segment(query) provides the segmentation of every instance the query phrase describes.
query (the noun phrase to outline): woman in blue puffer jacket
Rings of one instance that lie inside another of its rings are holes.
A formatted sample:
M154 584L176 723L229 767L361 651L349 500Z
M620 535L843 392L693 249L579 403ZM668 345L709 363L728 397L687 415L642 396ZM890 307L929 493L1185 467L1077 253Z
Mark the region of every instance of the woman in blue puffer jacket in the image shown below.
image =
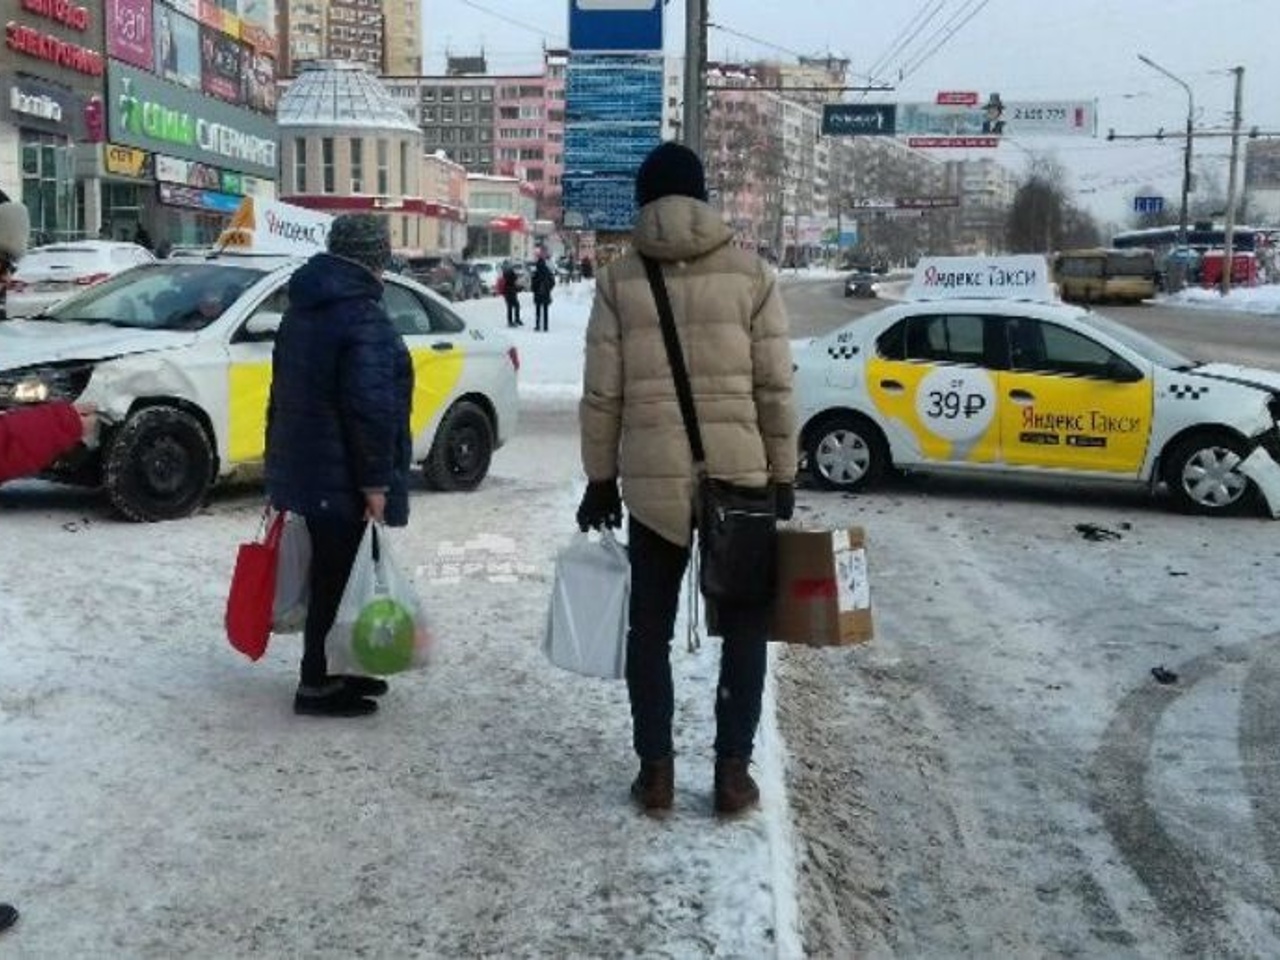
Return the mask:
M328 675L325 644L368 519L402 527L408 521L408 479L412 450L410 419L414 377L410 354L383 307L381 275L392 259L387 220L364 214L339 216L331 226L327 253L316 254L289 280L289 306L275 339L266 449L266 489L274 507L304 516L312 542L312 568L300 682L294 702L295 713L328 716L363 716L377 711L374 697L386 692L386 682L375 678Z

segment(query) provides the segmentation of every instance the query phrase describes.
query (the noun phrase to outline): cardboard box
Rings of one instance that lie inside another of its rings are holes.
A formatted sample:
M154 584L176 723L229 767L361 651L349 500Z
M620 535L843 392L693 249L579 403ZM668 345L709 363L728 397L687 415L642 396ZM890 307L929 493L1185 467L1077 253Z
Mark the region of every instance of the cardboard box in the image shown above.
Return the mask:
M810 646L843 646L869 642L873 636L870 589L864 531L857 526L845 529L821 531L780 528L778 550L778 584L772 634L774 640Z

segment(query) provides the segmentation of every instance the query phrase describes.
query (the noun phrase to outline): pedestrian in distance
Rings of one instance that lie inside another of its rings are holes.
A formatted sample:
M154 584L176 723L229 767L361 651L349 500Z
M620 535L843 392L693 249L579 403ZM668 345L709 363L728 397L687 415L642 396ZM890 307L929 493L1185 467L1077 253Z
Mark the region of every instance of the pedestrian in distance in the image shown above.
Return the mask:
M582 458L588 485L577 514L580 529L621 526L624 501L629 514L628 545L632 575L625 670L640 771L631 786L631 797L644 812L661 815L674 801L673 686L669 654L682 580L688 564L696 513L696 473L655 301L642 256L658 262L668 293L702 431L708 475L747 487L775 483L778 518L789 519L793 510L797 444L788 322L774 274L757 255L735 248L731 231L708 201L703 165L695 152L668 142L655 149L640 166L636 182L637 217L632 251L598 271L595 297L587 331L583 397L580 406ZM715 703L714 807L721 816L741 813L758 805L759 790L748 770L761 709L771 608L768 604L715 610L716 628L724 638Z
M523 326L520 314L519 287L519 280L514 265L510 260L503 264L501 277L502 293L506 304L507 314L507 326L512 327Z
M336 217L329 234L327 252L317 254L295 272L289 283L289 305L276 336L266 442L266 487L272 506L304 517L312 544L309 603L305 627L300 681L293 704L296 714L353 717L376 712L374 697L386 693L387 683L379 678L329 675L325 645L368 520L402 527L408 520L408 478L412 453L410 418L414 376L410 354L382 306L382 274L392 260L388 221L375 215L357 214Z
M531 286L535 307L535 331L544 332L549 332L549 308L552 300L551 292L555 285L555 277L547 262L545 252L540 252L538 256L531 280Z

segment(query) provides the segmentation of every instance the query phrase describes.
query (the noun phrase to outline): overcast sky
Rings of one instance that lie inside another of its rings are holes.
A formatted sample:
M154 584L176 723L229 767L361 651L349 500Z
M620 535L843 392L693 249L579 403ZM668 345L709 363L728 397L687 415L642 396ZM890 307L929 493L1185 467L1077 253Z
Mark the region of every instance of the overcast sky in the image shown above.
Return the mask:
M1181 178L1181 133L1186 125L1187 97L1182 88L1137 60L1142 52L1184 80L1194 91L1198 128L1228 129L1232 104L1232 67L1244 66L1244 125L1280 133L1280 0L811 0L709 0L711 56L716 59L794 58L795 54L835 54L848 58L856 75L872 74L897 88L874 98L886 102L928 102L941 90L996 91L1005 100L1097 100L1100 138L1021 139L1023 148L1052 152L1068 168L1079 199L1105 220L1124 221L1135 189L1151 183L1176 206ZM446 50L460 55L485 50L492 72L516 72L536 70L543 45L564 46L567 32L568 0L423 0L428 73L442 71ZM1225 182L1230 140L1197 139L1194 149ZM672 0L667 7L667 49L675 55L683 52L683 0ZM1105 132L1149 133L1161 126L1173 136L1161 144L1106 142ZM1019 170L1027 156L1013 143L1000 147L1000 160ZM924 21L923 30L903 31Z

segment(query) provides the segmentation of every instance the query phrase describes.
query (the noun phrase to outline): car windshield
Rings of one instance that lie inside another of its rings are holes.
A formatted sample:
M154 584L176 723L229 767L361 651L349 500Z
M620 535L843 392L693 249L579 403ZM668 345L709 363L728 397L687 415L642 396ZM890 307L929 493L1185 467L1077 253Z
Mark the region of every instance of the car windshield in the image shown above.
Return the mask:
M53 321L98 324L153 330L198 330L213 322L252 285L263 276L261 271L247 267L198 263L169 263L144 265L124 272L52 308L38 319Z
M1098 330L1105 333L1148 360L1158 365L1174 369L1194 367L1196 364L1188 358L1129 327L1097 313L1088 312L1081 315L1081 319Z

